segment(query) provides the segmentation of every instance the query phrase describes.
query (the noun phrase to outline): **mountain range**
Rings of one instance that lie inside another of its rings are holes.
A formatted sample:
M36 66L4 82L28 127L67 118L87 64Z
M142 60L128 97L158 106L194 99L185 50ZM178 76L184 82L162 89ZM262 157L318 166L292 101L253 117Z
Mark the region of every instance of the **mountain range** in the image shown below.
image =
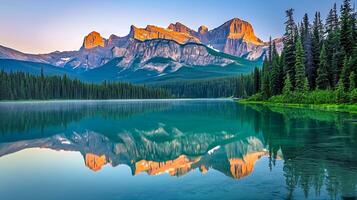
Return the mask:
M268 51L269 42L264 42L255 35L252 25L245 21L235 18L212 30L203 25L195 31L179 22L170 24L167 28L149 25L144 28L131 27L128 35L123 37L112 35L107 39L102 37L99 33L94 31L85 36L82 47L76 51L53 52L46 54L26 54L0 45L0 69L7 71L24 71L37 74L43 69L48 74L67 74L85 80L96 82L100 82L104 80L117 80L135 82L145 82L203 78L229 76L249 72L254 68L261 65L262 58ZM282 39L275 39L276 46L280 52L282 48ZM46 64L40 67L37 63ZM22 61L22 63L16 62L12 60Z

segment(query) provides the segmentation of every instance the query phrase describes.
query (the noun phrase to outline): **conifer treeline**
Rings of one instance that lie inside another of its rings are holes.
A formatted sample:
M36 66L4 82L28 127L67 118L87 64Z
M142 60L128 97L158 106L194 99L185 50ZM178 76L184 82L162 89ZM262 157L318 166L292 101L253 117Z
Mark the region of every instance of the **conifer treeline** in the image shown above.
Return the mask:
M166 90L171 93L174 97L179 98L209 98L232 97L245 97L250 96L258 92L256 86L259 81L260 73L257 68L252 74L245 75L241 75L236 77L222 78L202 80L183 81L171 82L157 85L156 87L159 87Z
M344 0L340 10L340 15L339 17L336 3L329 12L324 25L321 19L320 13L316 12L312 25L306 13L299 24L295 23L292 9L286 11L287 20L285 23L284 48L280 56L278 53L274 42L270 42L270 50L265 57L260 79L262 83L257 85L259 93L252 98L256 100L265 100L282 101L298 103L311 94L318 102L320 97L324 99L324 103L338 103L353 102L357 95L356 87L357 81L356 77L357 69L357 47L356 12L352 8L350 0ZM335 95L328 95L329 99L325 96L332 93Z
M109 83L105 82L101 84L94 84L84 83L78 80L71 80L65 74L63 77L59 76L55 76L45 77L42 72L40 77L21 72L11 73L6 73L2 71L0 73L0 100L12 100L35 99L45 100L46 99L145 99L166 98L170 98L170 96L165 90L150 88L143 86L138 86L127 83Z

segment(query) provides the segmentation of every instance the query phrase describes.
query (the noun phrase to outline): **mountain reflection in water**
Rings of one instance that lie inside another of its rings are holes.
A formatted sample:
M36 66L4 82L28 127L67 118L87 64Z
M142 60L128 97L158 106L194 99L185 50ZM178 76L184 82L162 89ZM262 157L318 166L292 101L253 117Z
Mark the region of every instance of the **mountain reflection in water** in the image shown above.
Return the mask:
M323 112L306 109L293 109L271 108L260 106L242 106L230 101L216 100L199 100L195 101L103 101L36 103L0 103L0 161L2 156L12 154L21 150L36 147L49 149L80 152L87 167L94 171L101 171L106 164L115 167L123 164L130 167L133 175L144 173L155 175L166 173L172 176L181 177L196 169L203 174L210 170L214 170L234 179L240 179L253 173L255 164L261 157L267 157L269 161L266 167L273 169L277 160L283 160L285 183L288 193L286 198L292 198L295 190L300 187L307 198L312 190L318 196L322 189L326 190L331 198L348 197L356 197L357 177L357 125L346 121L356 117L348 114Z

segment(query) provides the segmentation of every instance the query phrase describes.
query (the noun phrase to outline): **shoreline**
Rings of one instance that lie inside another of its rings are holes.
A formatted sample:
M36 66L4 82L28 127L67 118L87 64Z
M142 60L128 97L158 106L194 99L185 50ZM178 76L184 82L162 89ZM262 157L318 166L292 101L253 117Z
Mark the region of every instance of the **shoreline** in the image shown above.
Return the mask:
M256 101L240 100L236 100L237 103L242 104L249 105L247 104L257 105L261 105L277 107L296 108L304 108L313 109L321 111L332 112L342 112L354 114L357 114L357 104L307 104L287 103L276 103L264 101Z
M230 98L170 98L168 99L59 99L39 100L0 100L0 104L4 104L23 103L46 103L59 102L57 103L65 102L69 103L71 102L75 103L76 102L89 102L87 103L94 102L126 102L155 101L203 101L201 100L210 101L236 101Z

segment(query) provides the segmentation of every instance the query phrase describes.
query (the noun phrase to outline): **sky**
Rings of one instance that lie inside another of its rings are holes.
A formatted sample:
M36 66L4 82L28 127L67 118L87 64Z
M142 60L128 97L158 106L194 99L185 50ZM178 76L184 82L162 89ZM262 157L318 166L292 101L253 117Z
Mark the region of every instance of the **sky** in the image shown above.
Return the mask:
M26 53L46 53L54 51L76 50L81 47L84 36L92 31L96 31L106 38L113 34L123 37L129 33L130 25L134 25L138 27L144 27L149 24L167 27L170 23L178 21L195 30L201 25L205 25L210 29L216 28L225 22L235 17L248 21L252 24L257 36L267 42L270 36L274 38L282 36L284 32L285 10L295 8L295 21L300 21L304 13L308 13L312 21L314 13L318 10L324 19L334 3L341 5L342 0L125 0L96 0L21 0L0 0L0 44ZM357 0L351 0L354 5Z

